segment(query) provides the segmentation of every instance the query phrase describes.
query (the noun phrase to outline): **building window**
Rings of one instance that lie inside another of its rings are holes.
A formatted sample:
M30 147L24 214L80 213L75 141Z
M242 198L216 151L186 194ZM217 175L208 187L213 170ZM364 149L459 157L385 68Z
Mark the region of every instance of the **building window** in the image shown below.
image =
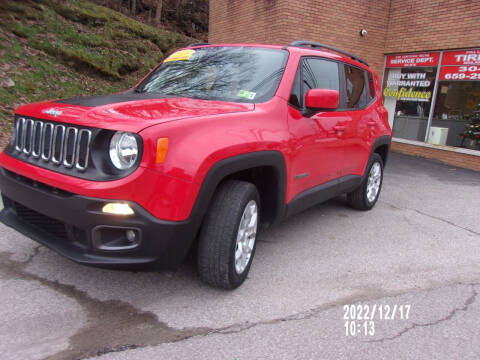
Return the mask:
M480 113L480 49L474 50L452 51L444 52L440 71L436 102L428 139L429 143L480 150L480 121L478 120Z
M408 54L391 56L387 57L387 68L385 72L383 88L384 103L389 113L389 121L393 132L393 136L400 138L419 141L424 141L427 129L434 88L438 62L439 57L439 53L424 53L420 54Z
M429 52L410 54L403 54L387 56L383 87L384 104L389 113L389 122L392 128L394 137L431 143L437 145L443 145L480 150L480 48L470 50Z
M477 139L468 136L467 126L469 126L471 119L475 112L480 110L480 81L467 81L463 82L447 81L440 81L435 109L430 130L429 142L434 144L438 143L446 145L458 147L477 148L478 142L472 141ZM435 131L443 133L435 136ZM480 126L477 131L480 138Z

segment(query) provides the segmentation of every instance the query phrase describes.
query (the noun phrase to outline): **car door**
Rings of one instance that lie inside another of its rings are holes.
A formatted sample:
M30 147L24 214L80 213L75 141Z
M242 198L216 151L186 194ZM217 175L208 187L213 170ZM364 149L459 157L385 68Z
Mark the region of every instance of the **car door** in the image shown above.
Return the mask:
M370 82L366 71L362 69L349 64L344 63L341 71L340 78L344 85L346 102L345 109L347 115L343 124L345 128L342 137L342 143L344 158L343 162L342 177L352 175L362 175L365 167L368 160L370 148L369 144L378 121L375 117L379 115L371 108L373 98L369 90Z
M343 157L342 146L342 138L344 130L343 124L346 120L345 113L333 110L312 112L305 109L305 94L309 89L318 88L340 90L340 63L329 59L314 57L304 57L300 61L289 102L288 125L293 139L291 143L292 148L291 175L294 179L290 179L292 186L291 198L303 191L319 185L331 183L333 192L336 179L341 175Z

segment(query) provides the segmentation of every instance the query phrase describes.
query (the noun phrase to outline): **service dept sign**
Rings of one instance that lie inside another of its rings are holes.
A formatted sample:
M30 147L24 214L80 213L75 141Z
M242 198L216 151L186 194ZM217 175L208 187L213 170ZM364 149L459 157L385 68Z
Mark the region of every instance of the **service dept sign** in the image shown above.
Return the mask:
M430 52L428 53L421 53L409 54L393 55L387 56L386 67L417 67L422 66L424 67L437 66L439 61L440 56L440 52Z

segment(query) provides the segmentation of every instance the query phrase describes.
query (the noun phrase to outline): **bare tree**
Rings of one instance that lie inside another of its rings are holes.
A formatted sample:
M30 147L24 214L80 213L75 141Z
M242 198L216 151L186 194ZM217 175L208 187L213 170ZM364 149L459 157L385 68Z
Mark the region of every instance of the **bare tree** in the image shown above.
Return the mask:
M155 20L155 24L159 24L161 19L162 10L163 0L158 0L157 7L156 6Z
M131 0L131 12L134 17L136 13L136 0Z

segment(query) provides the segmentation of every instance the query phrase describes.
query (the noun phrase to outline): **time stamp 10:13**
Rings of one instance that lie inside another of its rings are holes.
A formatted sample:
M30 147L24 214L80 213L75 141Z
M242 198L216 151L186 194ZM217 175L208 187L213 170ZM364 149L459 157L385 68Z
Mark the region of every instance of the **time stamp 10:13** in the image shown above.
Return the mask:
M401 305L396 304L392 305L385 304L381 305L357 304L358 305L351 304L353 305L344 305L343 309L344 311L343 319L344 321L345 335L354 337L359 335L366 336L374 336L376 331L375 326L375 321L409 320L410 315L411 305L407 304Z

